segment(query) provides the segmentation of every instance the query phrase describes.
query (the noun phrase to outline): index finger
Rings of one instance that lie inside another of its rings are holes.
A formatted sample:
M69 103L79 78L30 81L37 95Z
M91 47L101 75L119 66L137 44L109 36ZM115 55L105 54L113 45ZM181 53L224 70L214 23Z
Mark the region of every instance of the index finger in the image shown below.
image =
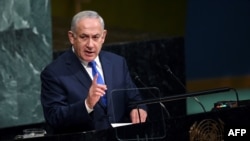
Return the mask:
M92 83L97 84L98 73L96 73L96 74L93 78Z

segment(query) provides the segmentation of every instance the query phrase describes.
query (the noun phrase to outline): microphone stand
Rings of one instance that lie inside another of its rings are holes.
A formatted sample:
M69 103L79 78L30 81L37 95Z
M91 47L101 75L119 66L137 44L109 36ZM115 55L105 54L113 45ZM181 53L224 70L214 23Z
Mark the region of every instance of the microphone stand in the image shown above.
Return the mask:
M144 87L146 88L147 86L144 82L143 84L143 80L142 82L140 78L137 74L137 73L134 72L135 77L133 78L136 80ZM169 118L171 117L169 112L165 106L162 102L159 102L160 106L162 107ZM152 93L153 92L149 90L149 92L154 98L158 98Z
M162 102L172 101L177 100L184 99L188 97L201 96L199 95L211 94L223 92L230 91L231 89L232 88L223 87L225 88L220 88L214 89L203 91L196 92L183 94L179 95L169 96L162 98L152 99L141 101L131 102L130 105L135 105L148 104L152 104Z
M174 77L174 78L183 89L187 92L187 90L185 86L175 74L173 73L168 65L164 65L164 68L170 75ZM196 102L201 106L204 112L206 112L206 110L204 106L199 100L197 97L193 97Z

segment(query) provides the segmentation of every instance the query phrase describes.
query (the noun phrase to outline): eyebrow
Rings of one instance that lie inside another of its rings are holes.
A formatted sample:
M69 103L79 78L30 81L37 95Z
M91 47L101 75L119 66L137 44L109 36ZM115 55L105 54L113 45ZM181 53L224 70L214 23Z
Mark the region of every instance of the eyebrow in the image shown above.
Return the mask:
M91 35L83 33L84 34L80 34L80 36L101 36L101 34L97 33L98 34Z

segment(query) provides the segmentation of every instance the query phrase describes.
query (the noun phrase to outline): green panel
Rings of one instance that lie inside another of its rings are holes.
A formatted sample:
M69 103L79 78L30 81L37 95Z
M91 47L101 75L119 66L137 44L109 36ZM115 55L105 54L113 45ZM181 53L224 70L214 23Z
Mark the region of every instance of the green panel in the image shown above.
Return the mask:
M210 110L214 107L214 103L218 102L219 101L235 101L237 100L235 91L231 90L231 91L221 93L209 94L201 96L197 96L197 99L202 103L206 110L207 111L212 111ZM202 107L199 104L193 97L187 99L187 114L189 115L191 114L202 113L203 111ZM238 93L239 99L240 100L250 100L250 89L237 89L236 92Z
M42 109L40 102L40 73L44 66L52 60L52 45L51 29L50 6L50 1L38 0L23 0L21 1L17 0L1 0L0 5L0 12L5 19L0 21L0 78L0 128L5 127L27 124L42 122L44 121Z

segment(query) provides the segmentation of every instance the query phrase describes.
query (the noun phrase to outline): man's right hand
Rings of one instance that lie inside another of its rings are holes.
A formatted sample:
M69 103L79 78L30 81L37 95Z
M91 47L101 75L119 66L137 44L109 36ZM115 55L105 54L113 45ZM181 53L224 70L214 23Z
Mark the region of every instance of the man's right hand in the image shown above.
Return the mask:
M93 109L96 104L99 100L102 95L103 97L106 92L105 91L107 90L107 86L103 84L98 84L97 81L98 74L96 74L93 79L92 82L91 87L90 87L88 95L86 99L86 104L87 104L89 108Z

